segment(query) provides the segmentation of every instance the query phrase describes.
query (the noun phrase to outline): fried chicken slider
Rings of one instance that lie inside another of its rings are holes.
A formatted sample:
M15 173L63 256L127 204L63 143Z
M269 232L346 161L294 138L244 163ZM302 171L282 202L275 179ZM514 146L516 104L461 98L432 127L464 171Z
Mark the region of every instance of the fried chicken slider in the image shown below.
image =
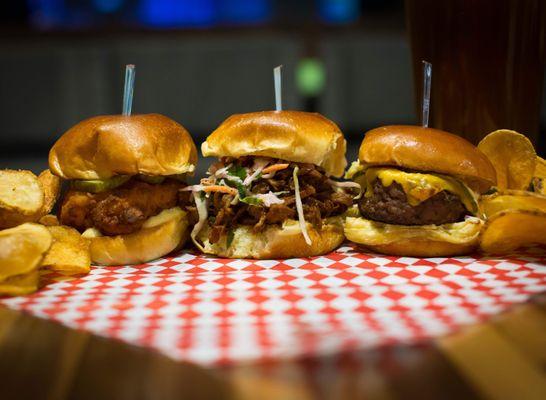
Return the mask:
M352 181L346 184L332 180L332 176L341 176L346 165L345 153L346 142L338 127L333 122L318 114L294 111L264 111L230 116L212 133L202 145L202 155L218 157L219 161L213 164L208 171L209 176L191 188L196 204L198 221L191 235L195 243L204 252L230 258L280 258L313 256L329 252L337 247L344 239L341 215L352 205L352 196L348 193L355 185Z
M60 223L76 228L91 239L90 251L93 263L107 265L132 264L146 262L162 256L182 245L189 236L187 207L190 193L183 191L186 176L193 173L197 159L197 150L191 137L183 127L167 117L157 114L126 116L118 115L94 117L80 122L65 133L54 145L49 154L49 167L54 174L70 182L70 188L63 198L59 211Z
M367 132L359 150L359 161L353 163L346 176L361 184L364 193L358 203L359 216L346 218L345 233L348 239L381 253L406 256L429 257L465 254L476 247L483 222L479 211L478 196L496 183L495 170L486 156L474 146L463 138L440 130L418 126L385 126Z

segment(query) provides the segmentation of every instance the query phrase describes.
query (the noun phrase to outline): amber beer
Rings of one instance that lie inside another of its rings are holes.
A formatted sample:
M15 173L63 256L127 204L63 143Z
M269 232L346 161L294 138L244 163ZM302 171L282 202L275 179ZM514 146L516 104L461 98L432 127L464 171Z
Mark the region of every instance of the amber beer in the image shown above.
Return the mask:
M536 143L539 126L541 100L545 67L546 35L546 0L406 0L406 15L411 44L417 105L421 105L422 81L422 59L432 63L432 85L430 119L431 126L459 134L476 143L487 133L500 128L510 128L526 134Z

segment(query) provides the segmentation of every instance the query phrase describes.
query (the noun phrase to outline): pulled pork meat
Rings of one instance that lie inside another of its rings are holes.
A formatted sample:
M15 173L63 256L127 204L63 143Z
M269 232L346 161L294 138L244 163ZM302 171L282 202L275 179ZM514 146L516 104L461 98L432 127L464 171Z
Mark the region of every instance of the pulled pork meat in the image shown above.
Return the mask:
M208 206L209 222L211 226L209 237L210 244L219 241L223 234L227 234L235 225L251 225L254 232L261 232L269 225L281 224L287 219L298 219L295 200L293 172L295 167L299 166L298 178L305 220L320 229L324 218L340 215L346 211L353 203L353 196L340 190L336 190L322 168L311 164L298 163L290 162L286 168L272 173L266 173L249 183L245 188L248 197L258 197L272 192L283 203L274 203L267 206L262 202L256 202L249 204L243 200L236 200L234 195L218 191L209 193ZM232 165L231 170L244 171L244 176L251 175L253 166L255 166L255 157L245 157L237 159L225 158L221 160L220 166ZM270 159L269 164L286 163L288 161ZM212 166L211 171L217 170L219 166ZM209 178L201 183L211 183Z

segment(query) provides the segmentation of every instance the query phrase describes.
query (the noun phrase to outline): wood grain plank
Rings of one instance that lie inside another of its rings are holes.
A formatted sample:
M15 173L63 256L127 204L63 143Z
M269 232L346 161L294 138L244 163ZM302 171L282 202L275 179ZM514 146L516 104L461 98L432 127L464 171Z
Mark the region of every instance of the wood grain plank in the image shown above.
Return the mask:
M82 357L79 368L72 385L68 399L86 400L107 399L125 400L172 399L176 398L201 399L231 399L232 394L230 386L211 372L187 363L178 363L154 352L115 341L95 336L91 336L86 350Z
M427 399L434 400L439 399L448 400L465 399L469 400L478 398L477 394L459 373L457 369L451 364L437 347L431 344L424 344L420 346L407 346L396 349L391 356L393 366L383 372L390 388L396 398Z
M387 400L399 398L442 399L474 398L479 397L498 399L525 398L546 398L546 385L544 371L538 364L544 353L536 349L543 346L545 312L540 304L517 309L493 323L474 327L454 336L439 340L437 349L433 346L402 347L398 349L353 353L347 358L334 356L236 366L230 368L204 369L191 364L176 362L156 352L69 329L58 324L0 308L0 375L3 379L2 400L18 399L150 399L159 400L175 398L206 399L283 399L306 400L314 398L351 400L361 398Z
M61 354L66 330L60 325L21 314L14 325L5 336L0 347L0 375L2 379L2 399L42 399L47 398L62 366L59 355Z
M51 385L47 398L49 400L65 399L70 391L71 386L74 379L77 374L82 355L85 351L89 341L90 334L84 332L71 330L66 330L63 335L62 344L58 358L58 364L57 373Z
M20 314L14 311L8 309L4 307L0 307L0 345L2 347L3 341L12 327L15 326Z
M484 324L470 328L459 334L438 340L438 344L448 359L456 366L458 370L476 389L483 397L494 399L534 399L541 400L546 398L546 378L540 369L529 359L511 342L497 331L492 324Z
M516 348L524 354L526 358L535 364L537 368L541 369L546 372L546 313L539 307L533 304L528 304L514 309L513 311L495 320L494 325Z
M232 383L236 400L250 400L258 398L262 400L275 400L279 399L296 400L309 400L314 398L312 394L312 389L309 385L304 375L304 371L298 363L294 361L283 361L273 364L251 365L245 365L224 369L223 372Z

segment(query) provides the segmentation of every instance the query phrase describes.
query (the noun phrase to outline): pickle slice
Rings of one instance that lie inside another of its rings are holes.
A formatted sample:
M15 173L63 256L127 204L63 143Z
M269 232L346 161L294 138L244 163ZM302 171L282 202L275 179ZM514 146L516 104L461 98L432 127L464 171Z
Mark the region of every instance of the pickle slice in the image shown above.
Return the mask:
M129 180L131 176L116 176L111 178L102 180L77 180L73 181L73 187L78 190L83 191L94 193L98 193L113 189L123 184Z
M165 179L165 177L163 176L155 176L143 175L139 175L138 178L143 181L152 184L158 184L162 183Z

